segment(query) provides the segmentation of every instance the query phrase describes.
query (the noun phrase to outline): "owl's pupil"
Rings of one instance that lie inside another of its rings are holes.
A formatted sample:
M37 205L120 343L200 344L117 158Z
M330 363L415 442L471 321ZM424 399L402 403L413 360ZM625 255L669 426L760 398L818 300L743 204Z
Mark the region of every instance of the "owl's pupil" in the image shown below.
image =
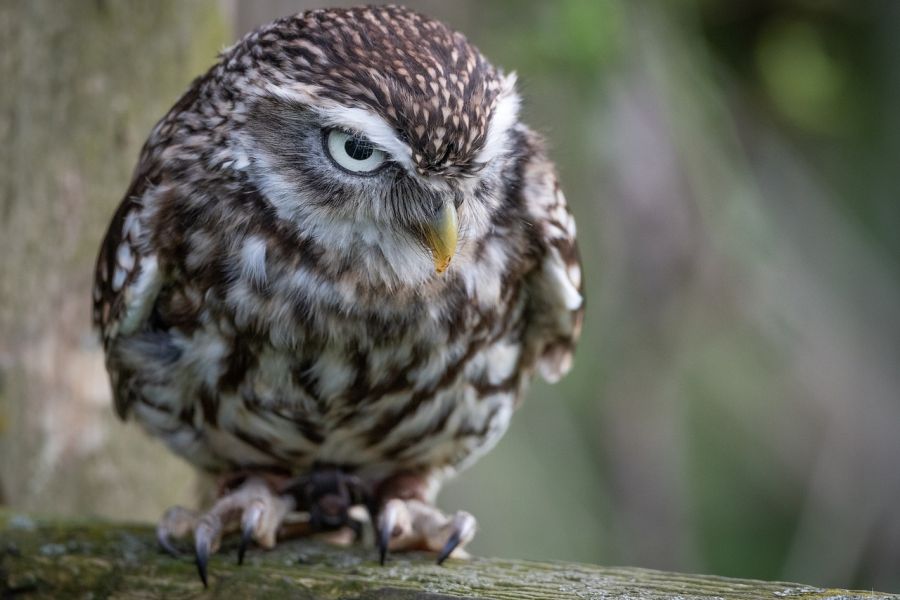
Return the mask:
M359 161L365 160L372 156L374 149L373 145L367 140L357 137L350 137L345 141L344 148L347 154L353 159Z

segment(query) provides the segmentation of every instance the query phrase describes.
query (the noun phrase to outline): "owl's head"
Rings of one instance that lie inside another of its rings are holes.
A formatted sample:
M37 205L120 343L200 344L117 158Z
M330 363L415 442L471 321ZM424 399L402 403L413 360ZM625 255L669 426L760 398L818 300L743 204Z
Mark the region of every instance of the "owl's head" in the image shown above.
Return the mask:
M210 83L202 91L229 127L219 127L230 167L242 169L279 216L335 252L354 252L357 260L385 261L386 267L412 282L445 270L458 250L463 261L466 247L485 233L492 213L500 209L505 179L517 154L515 127L520 100L514 89L515 77L496 70L463 36L439 22L398 6L313 11L279 20L248 35L223 54Z

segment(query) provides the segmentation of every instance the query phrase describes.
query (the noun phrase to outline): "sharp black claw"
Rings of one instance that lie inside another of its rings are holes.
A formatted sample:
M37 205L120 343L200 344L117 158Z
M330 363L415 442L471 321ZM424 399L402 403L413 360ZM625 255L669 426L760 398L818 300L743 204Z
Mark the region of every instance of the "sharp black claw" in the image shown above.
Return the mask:
M178 558L181 556L181 552L172 544L167 535L159 533L157 537L158 542L161 548L173 557Z
M246 551L252 539L252 532L248 530L242 531L242 534L238 549L238 566L243 564Z
M446 560L459 544L461 539L458 531L454 531L446 542L437 559L437 564L440 565Z
M389 505L385 506L378 520L378 525L376 535L376 544L379 551L380 564L384 566L387 554L389 542L392 537L397 517L396 511Z
M391 532L393 525L388 523L379 530L377 537L376 542L379 553L380 564L383 566L385 564Z
M207 545L200 543L198 543L196 547L195 561L200 578L205 588L208 588L207 568L209 557L209 549Z
M199 576L205 588L208 588L208 582L207 571L210 554L221 530L221 524L218 518L211 518L208 520L202 520L194 531L195 549L195 560Z

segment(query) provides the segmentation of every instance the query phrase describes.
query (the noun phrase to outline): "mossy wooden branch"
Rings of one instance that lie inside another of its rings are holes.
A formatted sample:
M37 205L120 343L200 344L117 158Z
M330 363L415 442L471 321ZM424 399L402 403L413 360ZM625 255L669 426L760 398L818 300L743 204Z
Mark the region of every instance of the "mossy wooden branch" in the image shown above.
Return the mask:
M374 550L368 547L339 548L308 540L285 543L273 551L251 551L244 566L236 566L234 544L228 544L211 560L210 590L203 589L191 558L176 559L159 552L151 526L113 524L108 522L35 520L27 516L0 512L0 597L79 597L108 598L280 597L338 599L435 599L446 598L557 599L575 598L634 599L680 598L685 599L900 598L889 594L822 589L801 585L671 573L640 569L493 559L453 560L438 568L429 556L411 554L393 557L385 568L378 565Z

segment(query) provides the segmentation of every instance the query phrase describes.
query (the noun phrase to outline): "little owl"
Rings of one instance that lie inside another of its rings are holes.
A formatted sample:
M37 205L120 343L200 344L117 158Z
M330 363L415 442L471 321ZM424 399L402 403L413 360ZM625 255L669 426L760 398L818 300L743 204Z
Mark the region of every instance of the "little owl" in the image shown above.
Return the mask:
M554 382L569 369L583 316L582 285L574 222L540 138L519 120L515 76L493 67L465 37L439 22L401 7L367 7L347 10L317 10L278 20L243 37L197 80L152 131L142 151L129 188L110 225L99 254L93 300L118 416L132 418L191 464L220 478L219 498L206 512L169 508L157 527L161 545L174 552L174 539L192 535L200 574L205 583L208 558L228 530L241 530L240 557L250 541L268 549L279 538L325 529L360 530L350 513L368 509L382 562L388 549L435 551L439 562L472 540L476 520L465 511L446 516L433 505L441 482L488 451L503 434L534 370Z

